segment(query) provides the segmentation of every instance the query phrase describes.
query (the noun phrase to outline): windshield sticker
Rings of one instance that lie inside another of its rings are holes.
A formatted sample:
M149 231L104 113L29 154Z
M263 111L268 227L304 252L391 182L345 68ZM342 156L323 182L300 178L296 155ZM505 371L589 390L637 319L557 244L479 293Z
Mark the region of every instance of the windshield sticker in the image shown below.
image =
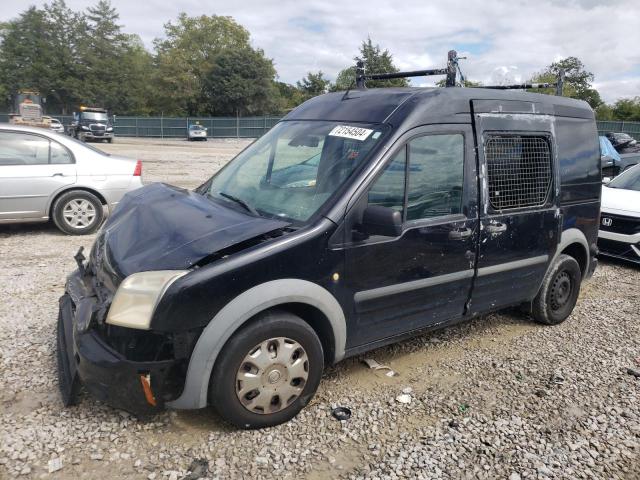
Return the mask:
M329 134L329 136L333 136L347 138L355 140L362 141L366 140L373 130L359 127L340 125L334 127Z

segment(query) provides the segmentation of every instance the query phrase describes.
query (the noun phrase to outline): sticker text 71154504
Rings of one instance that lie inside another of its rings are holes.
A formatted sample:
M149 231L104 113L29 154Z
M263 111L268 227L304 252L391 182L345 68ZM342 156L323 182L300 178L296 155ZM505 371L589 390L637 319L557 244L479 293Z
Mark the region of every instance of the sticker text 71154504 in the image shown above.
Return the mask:
M329 136L342 137L362 141L366 140L373 130L359 127L342 125L338 125L329 132Z

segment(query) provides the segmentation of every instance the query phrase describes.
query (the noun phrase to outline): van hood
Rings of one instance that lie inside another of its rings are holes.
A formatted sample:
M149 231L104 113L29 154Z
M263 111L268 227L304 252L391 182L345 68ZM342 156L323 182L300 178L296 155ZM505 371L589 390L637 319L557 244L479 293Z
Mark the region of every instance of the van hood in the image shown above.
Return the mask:
M97 270L108 268L115 285L127 276L140 271L188 269L204 258L221 250L266 233L286 227L288 222L257 217L221 205L197 193L162 183L154 183L141 188L127 194L104 225L93 247L91 260Z

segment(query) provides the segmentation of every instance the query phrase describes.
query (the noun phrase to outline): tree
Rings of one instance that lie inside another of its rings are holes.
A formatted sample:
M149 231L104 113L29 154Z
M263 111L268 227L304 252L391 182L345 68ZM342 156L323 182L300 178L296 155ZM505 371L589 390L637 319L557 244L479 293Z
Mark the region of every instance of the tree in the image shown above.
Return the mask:
M459 87L469 87L467 88L476 87L481 87L483 86L482 82L465 79L462 82L457 76L456 81L456 86ZM439 87L445 87L446 85L446 79L441 79L436 82L436 86Z
M616 102L613 107L612 111L614 119L618 120L629 121L640 121L640 97L638 96L631 99L621 99Z
M276 106L275 110L280 112L289 111L305 101L307 99L302 91L294 85L288 84L284 82L276 81L274 85L277 91L277 96L275 100Z
M210 73L219 54L230 49L236 50L250 48L249 39L249 32L230 17L213 15L209 16L189 17L182 12L175 23L169 22L165 25L165 39L156 39L154 43L157 54L155 61L157 70L154 82L158 90L158 100L156 108L162 111L182 115L198 115L202 110L203 99L202 95L204 78Z
M556 83L561 70L564 70L565 76L563 92L563 96L584 100L590 104L592 108L596 108L603 103L599 93L591 86L594 79L593 73L586 71L583 63L576 57L567 57L546 67L543 71L533 76L531 80L534 83ZM531 91L539 93L555 94L555 89L536 89Z
M321 70L316 73L308 72L306 77L296 83L297 89L302 92L303 95L306 99L326 93L329 88L331 83L328 79L324 78L324 74Z
M378 44L374 45L370 37L367 40L362 42L359 56L354 57L354 63L362 59L366 73L394 73L400 70L394 65L392 55L387 49L383 50ZM335 85L335 90L346 90L355 86L355 79L356 71L355 65L344 69L338 74ZM401 87L408 86L408 81L403 78L398 79L380 80L367 80L366 84L369 88L392 87Z
M80 57L84 63L86 70L83 80L82 102L105 107L113 111L122 111L128 109L129 93L128 73L124 67L129 47L129 37L121 32L121 26L117 23L120 17L108 0L100 0L96 5L87 9L86 19L87 23L85 40L78 46L80 53Z
M46 96L56 74L49 66L50 59L55 53L49 40L48 33L48 27L45 12L34 7L30 7L15 20L5 23L0 33L0 82L5 93L11 95L16 93L20 90L36 90Z
M277 93L274 81L276 72L272 60L265 57L263 51L247 47L239 49L228 48L216 56L215 60L211 69L204 79L203 86L204 101L208 113L218 115L260 115L270 113L276 108L274 97Z

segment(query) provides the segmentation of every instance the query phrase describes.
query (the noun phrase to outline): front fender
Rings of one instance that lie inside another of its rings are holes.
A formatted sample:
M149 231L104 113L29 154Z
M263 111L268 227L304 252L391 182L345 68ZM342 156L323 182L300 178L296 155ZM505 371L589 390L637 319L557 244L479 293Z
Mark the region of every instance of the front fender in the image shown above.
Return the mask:
M339 361L344 357L346 340L346 321L341 307L333 295L321 286L305 280L295 279L280 279L258 285L237 296L218 312L205 328L197 342L190 359L183 392L179 398L167 403L168 407L180 409L194 409L206 407L209 384L212 370L218 355L229 338L247 321L260 312L275 306L288 303L301 303L310 305L323 312L330 322L334 339L334 361Z

